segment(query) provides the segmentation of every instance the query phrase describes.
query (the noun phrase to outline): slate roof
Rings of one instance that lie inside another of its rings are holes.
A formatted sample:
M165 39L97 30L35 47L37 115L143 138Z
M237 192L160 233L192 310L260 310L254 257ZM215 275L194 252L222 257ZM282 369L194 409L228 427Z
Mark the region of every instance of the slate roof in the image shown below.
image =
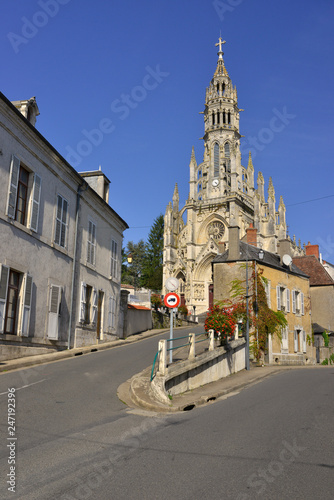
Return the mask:
M237 262L250 261L255 261L261 264L286 272L286 273L298 275L302 277L308 278L308 274L307 274L302 270L297 267L293 262L290 267L281 264L280 260L280 256L264 250L264 259L261 260L259 257L259 253L261 249L247 243L240 241L240 259L237 260ZM212 261L213 264L218 263L232 262L236 262L236 260L229 260L228 257L228 250L222 254L218 254Z
M309 256L297 257L293 258L293 263L300 268L300 269L310 276L310 286L323 286L334 285L334 281L326 270L320 262L313 254Z

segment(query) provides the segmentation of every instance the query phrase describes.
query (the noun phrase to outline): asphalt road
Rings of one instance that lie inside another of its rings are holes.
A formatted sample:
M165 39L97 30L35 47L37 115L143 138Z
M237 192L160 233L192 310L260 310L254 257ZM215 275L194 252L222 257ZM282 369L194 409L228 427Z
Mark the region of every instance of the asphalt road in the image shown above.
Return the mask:
M333 426L334 404L334 369L330 367L292 370L274 376L237 394L202 408L174 415L145 415L127 408L116 396L117 386L150 364L157 349L158 336L133 344L1 375L0 382L1 441L0 456L0 497L30 500L117 499L222 499L245 500L261 498L268 500L334 498L334 443ZM15 390L15 440L8 435L8 390L11 386ZM14 450L16 493L8 491L9 458Z

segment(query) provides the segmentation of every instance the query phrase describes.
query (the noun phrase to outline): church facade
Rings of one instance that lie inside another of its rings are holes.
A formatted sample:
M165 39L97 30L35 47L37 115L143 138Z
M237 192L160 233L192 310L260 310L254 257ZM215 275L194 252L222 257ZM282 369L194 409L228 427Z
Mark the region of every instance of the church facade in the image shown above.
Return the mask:
M212 270L211 263L214 257L226 249L228 242L228 227L239 226L241 238L245 237L247 228L254 227L257 231L257 241L255 245L276 254L279 241L287 238L286 209L281 196L277 207L274 187L270 177L266 197L264 186L265 182L262 173L258 173L256 181L252 159L250 153L246 167L242 165L240 148L239 115L241 110L238 106L237 88L232 83L224 63L222 47L225 42L219 37L218 61L216 69L205 96L204 121L204 160L198 164L195 157L194 147L191 154L190 167L189 195L183 208L179 207L178 185L175 186L172 202L168 204L165 215L164 238L163 291L166 294L165 282L168 277L177 277L180 281L179 291L182 300L193 313L200 314L206 311L212 302L213 296ZM303 250L292 241L296 256L302 254Z

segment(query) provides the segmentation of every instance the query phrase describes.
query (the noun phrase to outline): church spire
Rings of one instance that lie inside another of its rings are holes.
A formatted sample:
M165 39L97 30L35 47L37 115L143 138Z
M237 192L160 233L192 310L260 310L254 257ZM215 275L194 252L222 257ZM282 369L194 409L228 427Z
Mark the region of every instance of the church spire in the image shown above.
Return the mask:
M178 186L176 182L173 197L173 211L178 212L179 210L179 197Z
M214 77L219 76L228 76L227 70L226 69L224 63L223 57L224 53L222 50L222 45L226 43L225 39L224 42L221 37L220 35L218 43L215 44L215 46L219 46L218 57L217 67L215 72Z

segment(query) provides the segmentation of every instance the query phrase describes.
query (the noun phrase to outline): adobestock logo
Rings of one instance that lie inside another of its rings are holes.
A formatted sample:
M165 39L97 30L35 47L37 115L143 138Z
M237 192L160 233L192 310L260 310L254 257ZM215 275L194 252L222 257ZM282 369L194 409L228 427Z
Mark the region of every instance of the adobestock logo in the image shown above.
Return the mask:
M128 94L122 93L118 99L113 100L110 106L112 112L117 115L120 120L124 120L129 117L131 111L138 107L138 105L146 99L149 92L156 89L170 73L161 71L159 63L154 69L149 66L145 66L146 73L140 85L134 86ZM98 147L102 143L104 136L112 133L117 127L110 118L102 118L96 127L90 130L82 129L81 133L84 138L78 142L75 148L68 145L65 149L67 153L66 160L75 168L80 164L83 158L90 155L94 147Z
M225 17L224 17L226 13L235 11L235 7L239 6L243 1L244 0L227 0L223 1L219 0L214 0L212 4L221 21L224 21Z
M44 27L48 24L49 20L57 15L60 9L60 6L68 4L71 0L39 0L37 3L42 10L36 11L30 20L26 17L21 18L23 25L21 29L21 34L10 32L7 35L13 49L16 54L19 52L19 48L22 44L26 44L37 35L39 29Z

